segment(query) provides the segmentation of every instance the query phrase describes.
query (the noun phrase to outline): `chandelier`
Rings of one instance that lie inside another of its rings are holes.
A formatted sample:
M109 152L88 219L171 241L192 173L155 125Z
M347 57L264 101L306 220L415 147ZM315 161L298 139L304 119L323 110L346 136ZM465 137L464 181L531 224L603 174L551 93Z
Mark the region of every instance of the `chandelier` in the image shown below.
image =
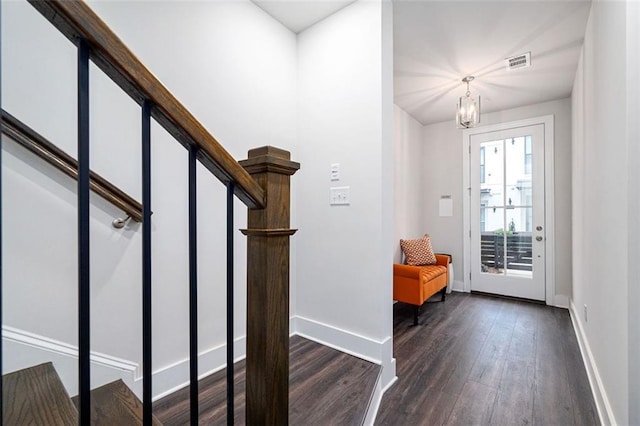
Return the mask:
M477 103L471 95L469 87L469 83L474 80L474 76L467 76L461 80L467 84L466 96L460 97L456 110L456 121L458 128L468 128L475 127L480 121L480 112L481 100L479 95Z

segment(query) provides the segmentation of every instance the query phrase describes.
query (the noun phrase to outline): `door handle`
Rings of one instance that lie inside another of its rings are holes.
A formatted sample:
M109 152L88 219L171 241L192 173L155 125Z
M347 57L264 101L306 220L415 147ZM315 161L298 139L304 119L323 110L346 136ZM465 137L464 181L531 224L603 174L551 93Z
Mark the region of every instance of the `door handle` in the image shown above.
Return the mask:
M543 227L542 229L542 226L537 226L536 229L538 231L542 231Z
M543 237L541 236L537 236L536 239L536 241L542 241L543 239Z

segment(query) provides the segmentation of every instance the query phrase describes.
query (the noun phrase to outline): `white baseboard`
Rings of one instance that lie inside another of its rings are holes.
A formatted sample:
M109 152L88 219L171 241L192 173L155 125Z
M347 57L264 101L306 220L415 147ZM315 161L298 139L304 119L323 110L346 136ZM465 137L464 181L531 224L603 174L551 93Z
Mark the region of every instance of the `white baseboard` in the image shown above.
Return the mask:
M601 424L606 425L613 425L617 424L614 414L605 390L587 338L579 318L578 312L572 300L569 311L572 322L577 338L590 385L593 395Z
M78 347L69 344L8 326L2 326L3 350L3 374L51 361L68 393L72 396L78 394ZM91 389L98 387L121 378L141 400L142 397L142 385L141 368L138 363L91 351ZM188 358L172 365L161 368L153 372L153 401L189 385L189 362ZM198 377L203 378L226 367L226 343L200 352L198 362L199 370L203 372ZM244 359L246 352L246 337L242 336L234 341L235 362Z
M153 372L153 402L189 385L189 358L183 360ZM198 368L200 372L198 378L201 379L210 375L226 367L226 343L201 352L198 356ZM244 359L246 355L246 336L234 339L234 362ZM136 384L134 391L141 390L142 383L141 378Z
M375 383L373 391L366 409L365 417L362 424L365 426L373 426L375 421L383 393L381 384L384 367L380 366L381 370L380 370Z
M452 284L452 290L455 291L460 292L464 292L464 285L463 281L455 280L454 280Z
M374 391L364 423L373 425L383 394L397 379L395 372L395 359L392 358L391 336L381 342L305 318L297 316L291 319L292 334L297 334L308 339L382 366L382 357L390 357L390 365L382 370ZM47 362L52 362L70 396L78 394L77 372L78 347L66 343L4 325L2 329L3 349L3 374ZM138 397L142 398L142 385L141 368L138 363L99 353L91 352L91 387L95 388L121 378ZM189 360L185 359L176 363L159 369L153 372L153 402L182 388L189 384ZM226 364L226 343L200 352L198 363L201 373L198 378L203 378L224 368ZM246 357L246 336L234 340L235 362Z
M379 341L344 330L303 317L297 316L294 318L296 334L308 339L340 351L376 364L382 364L381 356L382 352L382 346L392 338L389 338L384 341Z
M565 295L555 295L554 298L554 306L560 308L569 309L569 297Z
M392 337L387 337L382 342L306 318L297 316L293 318L291 329L298 335L321 344L362 359L380 365L382 369L373 394L365 419L364 425L373 425L384 392L397 380L396 373L396 361L393 357L392 344ZM388 365L384 366L383 359L390 359Z
M397 380L397 376L394 377L387 385L383 387L381 382L377 383L374 395L373 394L372 400L365 418L363 425L368 426L373 426L375 422L379 409L381 401L383 396L386 392ZM393 361L395 364L395 359Z
M4 325L2 329L3 349L3 374L47 362L52 362L59 376L69 395L73 396L78 393L78 347L69 344L12 327ZM137 363L92 351L90 356L92 373L91 382L92 388L98 387L115 380L121 379L131 387L141 374L140 367Z

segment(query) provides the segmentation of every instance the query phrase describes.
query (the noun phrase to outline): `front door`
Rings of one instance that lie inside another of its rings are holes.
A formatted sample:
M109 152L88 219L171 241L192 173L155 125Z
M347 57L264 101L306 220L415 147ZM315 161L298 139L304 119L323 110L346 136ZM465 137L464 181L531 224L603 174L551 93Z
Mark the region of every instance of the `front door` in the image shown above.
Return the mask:
M545 261L544 126L540 124L498 131L474 134L469 138L470 148L470 188L471 290L545 301Z

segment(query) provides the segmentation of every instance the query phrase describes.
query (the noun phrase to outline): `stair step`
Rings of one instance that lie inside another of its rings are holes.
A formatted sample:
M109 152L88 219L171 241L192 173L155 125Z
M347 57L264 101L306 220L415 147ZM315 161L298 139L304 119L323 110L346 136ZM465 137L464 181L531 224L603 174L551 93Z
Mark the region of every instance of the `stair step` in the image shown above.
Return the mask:
M132 391L127 386L121 379L102 386L91 391L91 426L98 426L142 425L142 403ZM79 405L79 395L72 398L74 404ZM161 423L153 416L153 424L161 426Z
M37 424L42 425L78 425L78 413L51 362L43 364L3 375L3 393L2 397L3 405L3 423L9 425Z

